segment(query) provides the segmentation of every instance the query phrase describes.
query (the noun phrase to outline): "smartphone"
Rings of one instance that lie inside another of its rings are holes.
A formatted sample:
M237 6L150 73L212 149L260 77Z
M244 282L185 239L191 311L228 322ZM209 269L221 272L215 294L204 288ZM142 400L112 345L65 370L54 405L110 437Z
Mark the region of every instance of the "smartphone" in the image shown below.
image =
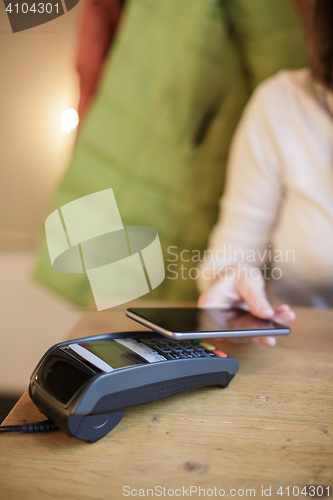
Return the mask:
M231 309L207 308L203 309L199 308L131 308L126 311L127 316L156 332L176 340L189 339L222 338L288 335L291 329L286 326L269 319L261 319L256 317L244 310L235 308Z

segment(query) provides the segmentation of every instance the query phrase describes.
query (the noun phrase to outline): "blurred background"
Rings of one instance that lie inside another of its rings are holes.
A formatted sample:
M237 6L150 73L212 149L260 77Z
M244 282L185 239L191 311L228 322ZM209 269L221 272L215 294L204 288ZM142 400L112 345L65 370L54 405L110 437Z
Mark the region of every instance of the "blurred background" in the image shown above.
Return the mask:
M13 35L3 4L0 4L0 59L1 69L0 160L2 176L0 186L0 275L1 279L0 422L27 387L32 370L47 348L66 337L80 315L80 309L73 304L88 305L92 295L86 275L53 273L45 240L41 247L36 274L50 289L31 279L40 239L44 231L44 221L52 210L51 203L57 193L55 207L110 186L114 189L123 222L131 226L144 224L158 229L162 247L203 251L206 247L208 234L217 217L230 141L248 97L259 83L282 68L300 68L306 64L304 35L291 0L163 0L130 0L123 5L122 0L81 0L75 8L49 23ZM176 279L167 279L148 297L166 300L196 300L195 279ZM86 120L72 158L72 152L76 139L75 112L78 108L79 83L75 68L77 59L81 76L80 114ZM82 36L78 58L78 24L84 9ZM112 38L121 15L121 27L113 45ZM87 119L82 114L93 95ZM99 86L99 73L103 66L103 77ZM90 90L98 87L96 94Z
M35 259L35 251L50 205L53 193L68 163L76 136L76 128L68 133L63 130L69 122L61 124L61 115L68 108L77 108L78 98L78 84L74 63L77 44L77 26L83 0L74 9L50 23L13 35L2 1L0 5L0 65L1 69L0 90L1 102L0 125L0 159L1 171L0 194L0 271L1 283L0 292L1 308L0 323L1 339L0 362L0 422L16 400L27 388L30 374L41 356L50 345L65 337L79 317L79 311L31 279L31 274Z

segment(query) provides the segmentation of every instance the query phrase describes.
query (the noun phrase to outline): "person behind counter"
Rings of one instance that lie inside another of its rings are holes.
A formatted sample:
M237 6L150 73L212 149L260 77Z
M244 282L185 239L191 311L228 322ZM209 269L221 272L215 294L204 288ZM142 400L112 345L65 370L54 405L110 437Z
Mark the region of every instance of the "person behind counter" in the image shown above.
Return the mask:
M221 199L219 219L211 234L209 241L212 260L202 263L199 284L201 295L197 304L201 307L227 307L246 306L256 317L273 318L288 324L296 317L290 306L297 305L323 307L333 307L333 29L333 0L299 0L299 5L309 39L310 68L294 71L282 71L267 80L258 87L246 108L235 135L230 154L225 195ZM275 345L275 337L251 339L252 341Z

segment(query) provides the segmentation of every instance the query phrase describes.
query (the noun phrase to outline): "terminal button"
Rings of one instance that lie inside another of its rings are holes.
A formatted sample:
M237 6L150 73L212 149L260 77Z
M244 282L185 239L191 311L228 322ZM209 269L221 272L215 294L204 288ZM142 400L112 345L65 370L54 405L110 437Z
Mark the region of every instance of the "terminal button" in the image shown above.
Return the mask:
M201 342L201 346L205 348L205 349L209 351L213 351L216 350L216 347L210 344L205 342Z
M221 357L228 357L227 354L220 350L216 349L213 351L212 351L216 356Z

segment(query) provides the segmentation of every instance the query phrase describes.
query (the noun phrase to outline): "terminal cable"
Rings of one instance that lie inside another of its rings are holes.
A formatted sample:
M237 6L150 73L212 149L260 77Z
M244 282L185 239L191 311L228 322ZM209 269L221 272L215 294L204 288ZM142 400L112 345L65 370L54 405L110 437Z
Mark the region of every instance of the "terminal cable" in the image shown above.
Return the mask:
M42 421L35 423L18 425L0 426L0 433L13 432L33 433L46 432L58 429L58 428L53 422L49 420Z

